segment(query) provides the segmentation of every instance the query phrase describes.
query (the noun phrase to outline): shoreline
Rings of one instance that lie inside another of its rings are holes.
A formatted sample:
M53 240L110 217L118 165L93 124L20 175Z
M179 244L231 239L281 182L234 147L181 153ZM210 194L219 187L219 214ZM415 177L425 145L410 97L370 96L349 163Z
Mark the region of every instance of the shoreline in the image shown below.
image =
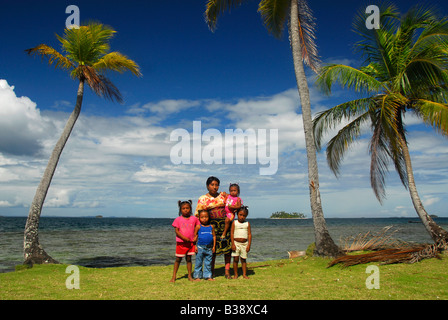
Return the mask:
M291 220L295 219L300 220L306 220L311 218L298 218L294 217L288 218L277 218L273 217L275 218L269 218L267 219L272 219L287 220Z

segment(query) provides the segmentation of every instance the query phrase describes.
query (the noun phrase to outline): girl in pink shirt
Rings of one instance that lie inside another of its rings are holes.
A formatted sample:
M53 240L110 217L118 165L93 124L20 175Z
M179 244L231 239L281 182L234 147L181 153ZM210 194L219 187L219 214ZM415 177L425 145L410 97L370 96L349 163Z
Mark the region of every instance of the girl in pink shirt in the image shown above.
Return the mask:
M200 224L199 220L192 214L192 200L186 201L178 201L179 209L179 216L174 221L172 225L175 229L176 239L176 259L174 265L172 278L169 282L175 282L178 269L183 257L186 257L187 268L188 272L188 279L193 282L192 273L192 267L191 256L195 254L194 235L195 226Z
M229 187L229 195L227 195L227 197L225 201L225 209L226 213L225 226L224 230L221 236L221 238L225 238L225 236L229 229L235 217L235 211L242 207L243 202L239 196L240 192L240 188L238 183L231 183Z

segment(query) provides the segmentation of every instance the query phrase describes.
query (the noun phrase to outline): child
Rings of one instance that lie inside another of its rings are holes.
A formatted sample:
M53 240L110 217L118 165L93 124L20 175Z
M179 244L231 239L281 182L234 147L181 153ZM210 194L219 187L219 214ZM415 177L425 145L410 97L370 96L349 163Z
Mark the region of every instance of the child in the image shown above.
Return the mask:
M225 227L222 236L221 234L221 238L225 238L226 234L227 233L229 229L231 224L235 217L234 212L240 208L242 208L241 207L243 203L241 199L239 196L240 192L240 188L238 184L236 183L231 183L229 187L229 194L226 199L225 211L226 211Z
M216 239L214 227L210 223L210 219L208 210L199 210L199 218L200 224L195 227L196 256L196 261L193 276L196 281L200 281L201 277L207 280L213 280L212 275L211 267L213 254L214 254L216 245Z
M247 254L250 250L252 238L250 224L246 220L248 213L248 206L243 206L238 210L237 217L238 220L234 221L231 228L232 256L234 257L233 268L234 266L234 279L238 278L238 267L239 257L241 257L241 262L243 274L243 278L248 279L247 272L247 263L246 265Z
M188 278L191 282L193 279L191 274L192 270L191 256L195 253L194 238L194 232L195 228L199 223L198 219L193 215L192 217L192 200L187 201L178 201L179 211L179 216L174 221L172 225L175 229L176 237L176 259L174 265L173 274L172 278L169 282L175 282L178 269L183 257L186 257L187 266L188 274Z

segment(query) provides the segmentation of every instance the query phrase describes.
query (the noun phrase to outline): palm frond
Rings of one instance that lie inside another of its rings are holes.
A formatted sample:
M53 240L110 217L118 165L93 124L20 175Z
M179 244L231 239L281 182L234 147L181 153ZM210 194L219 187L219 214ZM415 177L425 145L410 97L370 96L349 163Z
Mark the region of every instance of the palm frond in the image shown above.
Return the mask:
M424 7L420 5L417 5L410 8L401 18L399 27L396 33L397 37L396 42L397 40L398 45L403 45L410 46L414 42L414 38L417 30L423 28L423 31L426 26L430 25L437 20L434 13L432 9Z
M413 46L413 50L417 50L421 47L425 47L429 42L429 45L436 44L440 44L441 42L446 44L446 39L448 36L448 18L444 17L440 18L434 17L428 22L426 27L423 29L418 38L415 42Z
M407 263L412 264L420 261L424 259L433 258L441 259L440 254L442 250L435 244L430 245L428 244L421 244L403 243L403 245L396 247L385 249L364 254L352 255L345 255L331 261L327 267L331 267L337 264L341 264L345 267L361 264L374 263L378 263L382 265L388 264Z
M339 168L345 154L353 142L361 136L361 129L363 124L369 121L369 112L365 112L355 119L346 125L331 139L327 145L326 153L327 157L327 161L329 166L333 173L337 176L339 175Z
M332 108L321 112L317 114L313 121L313 126L315 141L315 143L317 150L320 150L323 136L330 130L335 129L343 120L350 121L352 118L360 116L369 110L372 99L370 98L363 98L343 103Z
M123 103L123 99L121 94L119 90L108 78L103 75L99 75L99 77L101 81L101 91L100 96L101 96L109 100L115 101L119 103Z
M313 15L312 11L308 5L306 0L298 0L298 13L299 31L301 43L302 53L302 58L305 64L309 66L314 72L318 73L319 71L321 62L318 53L317 46L315 40L315 34L316 26L315 19ZM291 17L292 19L296 17Z
M414 110L416 114L422 118L425 123L433 127L435 131L443 134L448 136L448 104L423 99L419 99L415 101L415 106Z
M29 55L35 54L39 55L43 58L47 58L50 65L54 63L56 68L59 68L65 70L69 70L74 67L73 63L66 57L53 48L45 44L41 44L35 47L25 50Z
M390 2L384 2L379 6L380 16L380 26L385 29L395 29L399 24L399 20L401 15L399 9L394 3ZM368 29L366 26L366 21L370 14L365 12L366 7L361 5L353 20L352 25L352 30L360 36L365 39L371 39L374 34L374 29Z
M393 4L384 3L384 4L380 6L380 29L368 29L366 26L366 22L368 15L365 11L365 7L362 7L356 15L352 23L353 31L361 37L361 40L355 44L355 49L359 49L361 53L368 56L371 54L376 57L378 53L378 32L386 30L394 31L398 28L400 15L398 8Z
M384 4L380 6L380 24L381 28L368 29L365 22L368 17L363 8L354 19L353 26L355 33L361 36L361 40L355 44L355 49L360 52L365 59L364 64L376 63L383 70L381 74L387 74L392 77L394 73L394 65L391 60L394 56L393 52L394 50L394 33L398 27L400 14L396 6L392 4Z
M376 108L375 112L371 112L371 123L373 134L370 143L369 151L371 156L370 177L371 175L371 185L376 197L381 203L385 196L385 177L388 172L388 166L389 160L392 160L402 182L405 187L407 187L407 178L401 143L399 137L405 137L405 132L402 124L401 113L402 107L405 103L400 95L391 94L389 95L382 95L377 97Z
M290 17L289 12L291 0L262 0L259 4L258 10L262 17L263 22L268 31L278 38L282 36L288 18L297 19L299 28L299 34L301 43L302 55L303 62L310 67L313 71L317 73L320 67L321 62L318 53L317 46L315 41L316 37L315 35L316 25L312 11L305 0L293 0L298 2L298 17Z
M352 89L361 93L375 93L387 89L384 84L371 75L358 69L348 66L340 64L330 64L321 68L316 81L317 84L325 93L330 94L333 83L336 82L340 84L344 88Z
M121 94L114 84L107 78L103 75L99 74L93 67L89 66L80 66L77 70L76 77L82 80L85 80L91 89L98 95L107 99L121 103L123 100Z
M387 142L386 142L383 128L379 123L372 123L373 130L373 134L370 142L370 146L369 150L371 157L370 174L371 186L378 201L381 203L385 197L385 177L388 171L388 160L390 157L390 153L387 147ZM376 117L376 121L379 122L381 117Z
M275 36L275 37L280 38L282 35L284 28L289 17L289 11L291 0L262 0L259 4L258 11L261 15L264 24L267 30Z
M406 242L393 238L393 236L398 230L396 229L389 232L393 226L386 226L379 232L372 234L369 230L369 232L363 234L359 233L358 235L341 238L341 247L344 252L363 251L375 251L399 247L405 245Z
M208 0L206 4L206 9L204 14L206 22L212 32L216 31L218 17L226 11L230 11L233 8L238 6L247 0Z
M103 55L107 54L110 49L109 42L116 32L110 27L97 23L91 23L91 24L77 28L65 29L63 37L56 35L58 39L61 43L64 51L67 52L67 57L73 61L75 61L81 65L92 65L100 59Z
M140 69L137 63L130 59L124 55L118 52L112 52L107 54L102 57L95 63L91 66L94 68L101 71L104 70L111 70L116 71L122 73L126 71L130 71L137 76L141 76Z
M444 69L448 66L448 57L447 52L448 44L448 20L445 18L439 19L433 8L426 8L422 6L415 6L408 11L402 18L396 41L397 51L396 57L401 57L398 75L394 80L394 87L409 95L418 95L427 90L428 86L431 87L437 86L441 83L446 83L447 79Z
M426 91L431 88L439 86L448 83L448 73L444 70L447 66L444 66L446 58L441 58L444 60L441 60L435 55L433 50L432 56L420 57L416 57L408 64L399 77L396 80L401 82L400 90L411 96L415 96L421 94L421 91Z

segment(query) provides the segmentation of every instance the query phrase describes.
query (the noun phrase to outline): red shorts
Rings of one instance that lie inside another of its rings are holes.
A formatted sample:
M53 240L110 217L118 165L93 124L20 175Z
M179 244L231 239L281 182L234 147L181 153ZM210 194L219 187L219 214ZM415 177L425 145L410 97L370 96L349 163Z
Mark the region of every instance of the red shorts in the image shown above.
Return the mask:
M195 246L193 242L176 242L176 257L184 257L187 255L194 255L195 253Z

